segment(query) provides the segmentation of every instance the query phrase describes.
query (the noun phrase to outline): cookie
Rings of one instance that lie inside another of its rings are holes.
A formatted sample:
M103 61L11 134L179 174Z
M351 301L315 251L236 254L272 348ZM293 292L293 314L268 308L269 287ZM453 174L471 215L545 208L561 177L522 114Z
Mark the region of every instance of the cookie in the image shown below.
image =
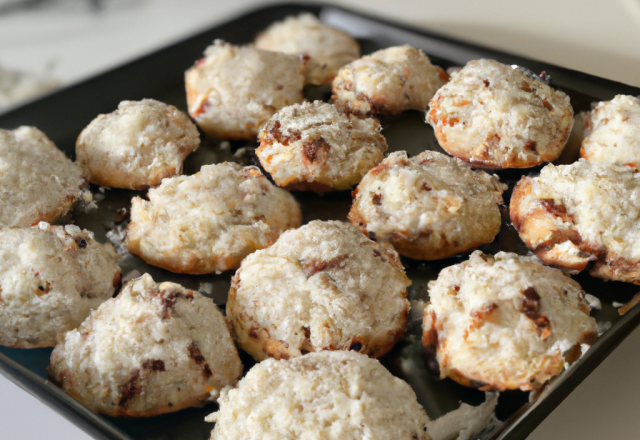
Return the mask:
M497 176L474 170L462 161L434 151L427 151L409 159L405 151L392 153L380 164L368 173L353 193L354 199L348 219L364 233L380 242L389 242L400 254L414 259L431 260L446 258L493 241L501 227L501 214L498 206L503 203L502 192L507 189L507 185L501 184Z
M0 228L0 345L21 348L52 347L56 344L57 337L77 327L95 308L111 297L120 283L121 272L116 260L117 256L111 245L96 242L92 232L73 226L51 226L43 222L36 226L27 228Z
M428 417L416 399L416 395L406 382L393 376L377 361L355 352L320 352L289 360L267 360L254 366L238 384L237 388L223 391L219 401L220 409L206 419L217 422L211 434L211 440L259 439L292 439L309 440L318 438L349 440L363 439L378 440L430 440L427 430Z
M617 95L614 99L597 103L595 107L588 115L585 122L584 138L580 152L581 157L591 162L611 162L629 166L636 169L640 169L640 98L624 95Z
M343 111L361 115L386 114L398 114L408 110L425 111L435 92L448 81L449 76L442 68L432 65L429 59L421 50L405 45L383 49L358 59L343 67L334 80L332 86L334 104Z
M182 174L183 162L187 156L198 148L200 142L198 130L186 115L173 106L151 99L145 99L141 101L122 101L115 112L105 115L100 115L89 124L81 133L76 143L76 155L78 163L89 176L92 183L102 186L140 190L159 185L163 178Z
M65 156L44 133L34 127L23 126L13 130L0 130L0 201L0 227L24 227L36 225L41 221L50 222L67 213L77 199L82 196L86 181L81 168Z
M301 14L297 16L291 16L280 22L274 23L256 37L255 44L258 49L280 52L297 55L304 55L310 58L306 68L306 83L314 85L322 85L332 81L341 67L350 62L360 57L360 48L357 42L349 35L339 30L326 25L321 22L312 14Z
M233 325L238 345L258 360L267 358L286 359L307 353L325 350L353 350L374 357L387 353L403 334L409 308L406 290L410 283L395 251L369 240L350 224L336 221L313 221L298 229L285 232L274 245L251 255L245 259L233 278L227 304L227 316Z
M191 116L205 133L219 138L255 140L260 127L277 111L285 106L304 101L303 90L305 79L305 58L300 56L262 50L249 46L235 46L218 40L205 50L205 58L198 61L185 75L188 109Z
M546 165L538 177L523 177L514 189L510 205L510 215L514 226L527 246L547 264L575 271L589 270L591 276L640 284L640 174L632 168L614 164L589 162L582 159L572 164L559 166Z
M48 371L50 379L76 400L95 412L111 416L152 416L203 404L216 398L222 388L236 383L242 372L242 365L222 314L211 300L198 293L171 282L157 284L149 274L128 282L117 297L104 303L77 329L68 332L53 351Z
M550 379L563 371L566 363L572 363L597 337L596 320L589 316L590 307L579 284L559 270L545 266L534 257L524 257L509 253L499 252L495 257L476 251L465 262L448 267L441 271L437 279L429 284L430 303L425 310L423 325L423 344L426 354L437 361L442 379L447 376L464 385L487 390L520 389L525 391L539 389Z
M367 171L383 160L387 145L385 138L380 134L381 126L375 118L360 117L339 112L335 106L318 101L285 107L277 113L263 126L259 135L260 145L256 152L261 164L279 186L294 190L310 190L319 192L349 189L360 181Z
M148 190L148 201L138 197L132 198L131 221L127 228L125 244L130 253L140 256L148 263L178 273L201 274L224 271L238 268L243 258L256 250L271 246L284 230L301 226L301 210L291 194L271 184L256 167L244 167L238 164L225 162L221 164L203 166L196 175L167 178L156 188Z
M470 62L436 93L429 105L426 121L433 126L439 145L449 153L476 167L496 169L511 168L526 168L552 161L559 157L570 135L573 122L573 111L567 94L550 87L543 78L515 65L509 66L496 61L484 59Z

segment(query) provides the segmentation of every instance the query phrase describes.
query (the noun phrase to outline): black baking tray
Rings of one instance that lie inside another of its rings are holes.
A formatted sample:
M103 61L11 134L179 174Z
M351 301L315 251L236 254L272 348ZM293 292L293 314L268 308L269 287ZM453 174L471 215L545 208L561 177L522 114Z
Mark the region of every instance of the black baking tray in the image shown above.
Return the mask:
M0 128L12 129L22 125L36 126L46 133L64 152L73 157L75 139L83 128L98 114L112 112L120 101L154 98L187 110L183 82L184 73L215 38L239 44L251 42L257 33L271 23L302 12L317 14L323 21L352 35L359 40L364 54L392 45L409 44L424 50L435 63L445 68L464 65L469 60L487 58L526 67L536 72L545 71L551 78L551 84L569 94L575 112L588 110L592 101L612 99L616 94L640 95L640 89L560 67L494 50L331 5L283 4L254 10L216 27L105 73L0 114ZM204 416L216 410L215 404L146 419L112 418L94 414L45 379L51 349L20 350L0 347L0 372L72 421L95 438L107 440L139 440L208 439L212 425L204 422ZM593 371L640 322L640 308L636 307L621 318L612 303L628 301L638 289L634 285L616 282L605 282L582 274L575 277L586 291L601 298L604 307L593 314L600 323L611 322L611 326L583 357L535 396L517 390L501 393L496 413L503 422L498 428L482 434L482 439L523 440L581 382ZM419 346L420 324L418 317L410 323L406 336L381 362L394 374L406 380L413 388L429 416L434 419L458 407L460 401L476 405L484 400L484 393L463 387L448 379L438 380L428 372ZM440 150L430 127L423 122L424 114L409 112L398 117L384 117L382 123L391 150L405 150L415 155L426 149ZM134 268L150 272L155 279L177 281L191 288L198 288L202 282L209 282L213 288L210 295L220 307L225 303L231 274L200 276L176 275L144 264L134 256L122 261L124 273ZM105 232L114 225L115 211L128 205L134 191L107 190L98 212L91 214L75 213L74 222L93 229L98 239L105 242ZM302 206L305 222L315 218L344 220L351 201L348 191L322 195L295 193ZM227 144L205 139L202 147L186 161L185 173L194 173L201 164L232 160L251 164L256 159L250 154L232 154L244 146L255 147L252 143L234 142ZM429 263L402 259L408 274L414 283L409 292L411 300L428 299L426 284L444 267L465 260L462 256ZM526 253L526 248L508 222L508 212L503 207L503 228L494 243L481 247L486 253L503 250ZM511 185L524 175L537 170L514 170L497 172L500 178ZM310 95L328 98L326 87L307 90ZM241 356L247 370L253 362L248 356Z

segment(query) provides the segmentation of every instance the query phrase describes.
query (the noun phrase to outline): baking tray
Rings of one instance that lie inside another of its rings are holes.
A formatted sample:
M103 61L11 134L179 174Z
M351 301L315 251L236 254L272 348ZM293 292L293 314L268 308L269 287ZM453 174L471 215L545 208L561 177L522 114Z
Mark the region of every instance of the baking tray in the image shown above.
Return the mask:
M283 4L254 10L221 25L98 76L0 114L0 128L11 129L25 124L41 128L68 156L73 157L75 139L83 128L98 114L112 112L121 100L157 99L187 110L182 76L216 37L237 44L251 42L255 34L273 22L291 15L308 12L318 15L324 22L348 32L359 40L364 54L392 45L409 44L424 50L434 63L444 67L461 66L472 59L491 58L505 63L522 65L536 72L544 71L551 76L551 84L569 94L575 112L589 110L591 101L612 99L616 94L640 95L640 89L545 63L497 51L331 5ZM0 347L0 372L72 421L95 438L107 440L141 440L208 439L213 425L203 422L204 416L216 410L215 404L146 419L112 418L94 414L45 379L51 349L20 350ZM636 307L621 318L611 302L627 302L637 290L637 286L616 282L605 282L582 274L575 277L586 291L599 297L603 304L602 310L593 312L599 323L613 323L582 358L535 396L519 391L502 392L495 412L503 424L482 434L482 439L503 440L524 439L640 322L640 308ZM389 370L410 384L430 417L434 419L458 407L461 401L476 405L484 400L484 393L463 387L448 379L439 380L428 372L420 345L420 315L413 314L405 337L391 352L379 359ZM381 122L391 151L404 150L416 154L426 149L440 150L432 131L419 112L408 112L398 117L384 117ZM196 290L208 282L209 295L222 307L226 300L231 274L196 276L177 275L145 264L139 258L130 256L121 261L124 274L134 269L150 273L157 281L173 280ZM100 194L99 211L91 213L74 212L74 222L93 230L100 241L106 241L106 231L116 226L114 220L118 209L129 206L130 197L143 193L120 190L108 190L102 193L92 186L93 193ZM256 147L254 143L241 142L221 143L205 139L201 148L187 159L184 173L193 174L203 164L230 160L254 164L255 157L241 147ZM348 191L320 195L301 193L293 194L302 205L304 222L314 219L345 219L351 200ZM412 301L428 299L427 282L435 278L441 269L464 260L466 255L434 262L422 262L402 259L413 284L408 293ZM505 250L524 253L528 251L509 223L507 208L503 207L503 227L493 243L480 247L486 252ZM510 170L496 172L511 187L523 175L540 171L536 168L529 170ZM310 88L308 95L328 98L327 88ZM246 372L253 363L249 356L241 353ZM507 204L510 191L505 194Z

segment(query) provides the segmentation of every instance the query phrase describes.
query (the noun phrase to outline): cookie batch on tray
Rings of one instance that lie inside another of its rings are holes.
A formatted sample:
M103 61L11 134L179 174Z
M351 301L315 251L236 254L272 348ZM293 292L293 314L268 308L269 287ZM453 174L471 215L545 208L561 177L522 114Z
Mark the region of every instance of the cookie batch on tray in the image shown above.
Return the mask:
M178 108L153 100L123 101L113 113L98 116L78 135L75 163L65 157L41 131L31 127L0 131L0 194L4 197L0 213L0 344L15 348L54 346L49 373L51 380L91 410L109 415L152 416L220 399L212 439L259 438L309 438L320 430L330 438L430 439L430 421L406 382L393 377L375 358L389 352L405 333L410 306L406 290L411 284L399 255L418 260L438 260L469 252L494 240L501 229L504 182L482 169L531 168L559 158L575 122L568 95L550 86L548 76L490 60L474 60L450 76L418 49L408 46L390 47L362 57L356 40L307 14L274 24L257 37L255 45L237 46L217 40L185 75L188 112L204 135ZM430 301L424 311L422 340L427 361L444 377L484 390L538 390L582 355L598 335L583 288L568 275L585 269L595 277L640 284L640 179L637 168L640 140L640 100L621 95L596 105L587 116L580 160L569 165L547 165L538 173L524 171L508 207L514 227L534 255L470 253L468 260L447 266L429 286ZM172 282L155 282L148 273L131 280L112 298L120 283L118 256L110 245L96 242L92 233L73 225L73 205L93 202L87 183L149 192L133 196L124 246L149 264L180 274L207 274L235 270L224 315L210 298ZM394 115L420 110L446 153L426 151L412 157L404 150L389 153L379 115ZM255 154L263 169L227 162L205 165L191 175L182 175L185 158L200 146L200 136L260 142ZM305 221L294 191L326 192L352 190L353 206L343 221ZM332 82L332 102L305 102L304 84L319 86ZM260 362L244 376L236 345Z

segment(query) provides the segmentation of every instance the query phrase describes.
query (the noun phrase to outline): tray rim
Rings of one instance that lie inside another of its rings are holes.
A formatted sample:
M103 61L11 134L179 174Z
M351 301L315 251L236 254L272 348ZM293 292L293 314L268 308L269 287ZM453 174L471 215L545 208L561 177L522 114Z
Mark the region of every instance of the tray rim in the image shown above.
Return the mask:
M477 44L406 23L399 22L376 15L336 5L331 2L278 2L267 5L257 5L232 14L222 21L133 59L121 63L97 74L26 101L0 110L0 119L15 116L19 118L33 106L39 105L69 92L102 80L133 66L141 64L181 44L185 44L198 37L259 13L281 9L297 9L298 13L309 12L316 15L333 10L401 31L425 37L472 52L482 52L484 57L490 57L533 68L553 69L552 85L562 87L563 83L592 88L597 81L596 87L619 89L621 93L640 95L640 88L623 83ZM522 406L490 438L494 440L507 440L524 439L640 324L640 307L634 307L599 338L589 350L599 350L595 355L583 357L562 373L563 381L550 383L542 393L542 397ZM0 352L0 373L21 388L34 396L93 437L102 440L134 440L133 438L88 409L54 385Z

